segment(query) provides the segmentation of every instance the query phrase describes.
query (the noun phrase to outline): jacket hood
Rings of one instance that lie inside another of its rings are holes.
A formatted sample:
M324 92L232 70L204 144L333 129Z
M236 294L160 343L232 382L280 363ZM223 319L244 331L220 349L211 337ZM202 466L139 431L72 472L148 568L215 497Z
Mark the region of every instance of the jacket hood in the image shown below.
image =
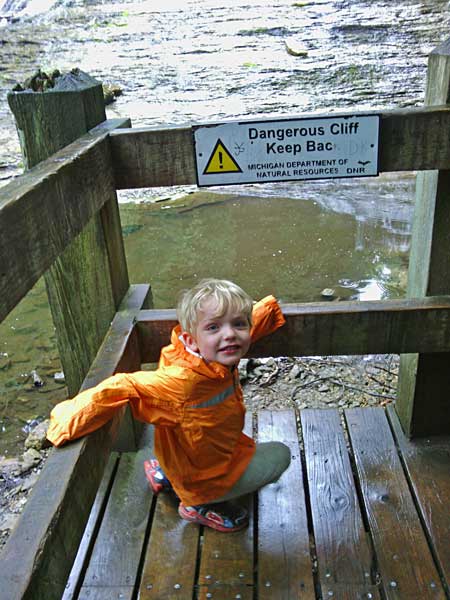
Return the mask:
M171 344L165 347L161 351L160 366L167 364L175 365L188 368L203 376L215 379L220 378L225 378L230 376L231 370L227 367L217 362L207 362L200 356L188 350L180 337L182 332L181 326L177 325L171 332Z

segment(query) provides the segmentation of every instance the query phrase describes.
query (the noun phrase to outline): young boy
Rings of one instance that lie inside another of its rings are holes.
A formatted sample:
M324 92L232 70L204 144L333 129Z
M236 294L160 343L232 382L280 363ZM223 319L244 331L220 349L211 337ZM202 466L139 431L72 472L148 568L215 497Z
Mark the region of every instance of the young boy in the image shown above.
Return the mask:
M206 279L182 296L177 309L179 324L172 332L170 345L162 349L157 371L116 374L95 387L82 392L73 399L60 403L53 409L47 437L56 446L89 433L106 423L117 409L129 402L134 418L155 425L155 460L145 462L146 475L154 492L173 490L180 498L179 513L182 518L225 532L237 531L248 524L248 516L245 510L229 501L252 492L278 479L290 463L290 451L283 443L275 442L257 444L243 433L245 411L237 366L252 342L282 326L285 320L275 299L271 295L256 303L238 286L226 280Z

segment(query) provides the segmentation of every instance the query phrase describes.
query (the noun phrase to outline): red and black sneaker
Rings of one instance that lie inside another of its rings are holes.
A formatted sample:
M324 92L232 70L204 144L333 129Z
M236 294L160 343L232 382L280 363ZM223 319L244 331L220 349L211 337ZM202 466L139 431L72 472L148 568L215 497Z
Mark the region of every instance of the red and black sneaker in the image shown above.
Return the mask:
M223 502L221 503L207 504L195 506L185 506L180 503L178 510L179 514L183 519L206 526L221 532L233 532L241 530L248 525L248 513L246 509L230 502Z
M173 487L161 468L157 459L152 459L144 461L144 468L146 477L153 492L156 495L163 491L167 491L168 492L173 491Z

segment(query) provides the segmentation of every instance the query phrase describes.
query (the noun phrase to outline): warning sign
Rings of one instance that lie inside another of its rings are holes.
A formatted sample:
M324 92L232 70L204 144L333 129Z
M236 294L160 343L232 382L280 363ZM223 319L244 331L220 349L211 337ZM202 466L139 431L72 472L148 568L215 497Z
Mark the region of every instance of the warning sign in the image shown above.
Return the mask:
M209 160L202 174L232 173L242 172L237 162L226 148L219 138L212 152Z
M198 185L204 186L298 180L374 176L378 175L378 161L379 115L360 115L338 116L331 115L326 117L234 122L193 127Z

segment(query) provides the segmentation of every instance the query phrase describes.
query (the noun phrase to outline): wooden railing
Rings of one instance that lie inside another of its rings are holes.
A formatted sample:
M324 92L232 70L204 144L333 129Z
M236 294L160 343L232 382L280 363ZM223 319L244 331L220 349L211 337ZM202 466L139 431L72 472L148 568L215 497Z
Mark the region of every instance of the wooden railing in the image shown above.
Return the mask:
M119 120L104 122L0 190L0 314L2 320L72 241L104 206L111 196L110 188L154 186L194 183L195 179L192 133L190 128L176 129L114 129L124 124ZM448 352L448 309L446 298L415 298L414 301L369 303L349 302L334 304L324 303L296 307L295 327L284 328L274 337L277 341L277 354L296 355L308 354L419 353ZM450 107L443 106L434 108L381 112L381 170L434 170L438 167L444 173L450 172L450 137L445 132L450 131ZM153 357L159 352L159 343L153 343L151 353ZM448 427L445 419L437 418L436 423ZM445 296L445 284L439 295Z
M448 365L450 346L450 295L448 223L450 214L448 199L450 166L449 45L447 42L429 59L442 93L428 99L432 103L438 101L439 107L381 112L379 171L430 171L431 180L422 182L418 195L440 210L418 210L428 232L425 240L420 238L420 221L413 237L413 252L433 280L441 267L442 280L438 286L424 284L410 289L411 299L397 301L324 303L283 306L288 324L269 339L256 344L253 351L256 355L300 355L386 353L397 352L429 357L438 364L437 385L419 398L414 392L414 383L420 379L420 363L408 368L404 397L399 402L402 423L406 433L450 432L448 404L450 381ZM116 189L195 183L194 151L191 128L153 129L119 129L125 122L113 120L103 122L0 190L0 321L6 316L36 282L103 209ZM49 590L63 590L110 449L118 434L119 418L102 430L51 454L23 517L9 542L5 560L0 569L0 598L51 598ZM175 317L173 311L140 311L145 306L148 286L131 287L124 297L122 276L121 294L111 282L111 295L117 313L108 332L95 347L96 357L82 387L89 387L115 371L138 369L142 362L156 361L162 345L166 344ZM117 222L103 214L100 227L105 235L110 277L114 277L116 242L121 237ZM92 297L88 309L94 321L99 307ZM60 326L70 332L74 324L63 321ZM104 251L99 256L98 268L104 268ZM1 578L8 573L8 587L2 586ZM76 271L79 258L72 261L71 272ZM426 379L433 365L424 366ZM430 74L429 89L437 87ZM95 268L96 250L91 257Z
M196 184L195 167L191 127L161 129L150 128L117 130L111 133L110 139L117 189L192 184ZM449 125L449 107L444 105L439 107L378 112L381 116L379 141L380 149L379 168L380 172L427 170L430 169L450 169L450 141L446 132ZM363 112L353 112L348 115L361 116L369 113ZM344 113L333 113L334 118Z

